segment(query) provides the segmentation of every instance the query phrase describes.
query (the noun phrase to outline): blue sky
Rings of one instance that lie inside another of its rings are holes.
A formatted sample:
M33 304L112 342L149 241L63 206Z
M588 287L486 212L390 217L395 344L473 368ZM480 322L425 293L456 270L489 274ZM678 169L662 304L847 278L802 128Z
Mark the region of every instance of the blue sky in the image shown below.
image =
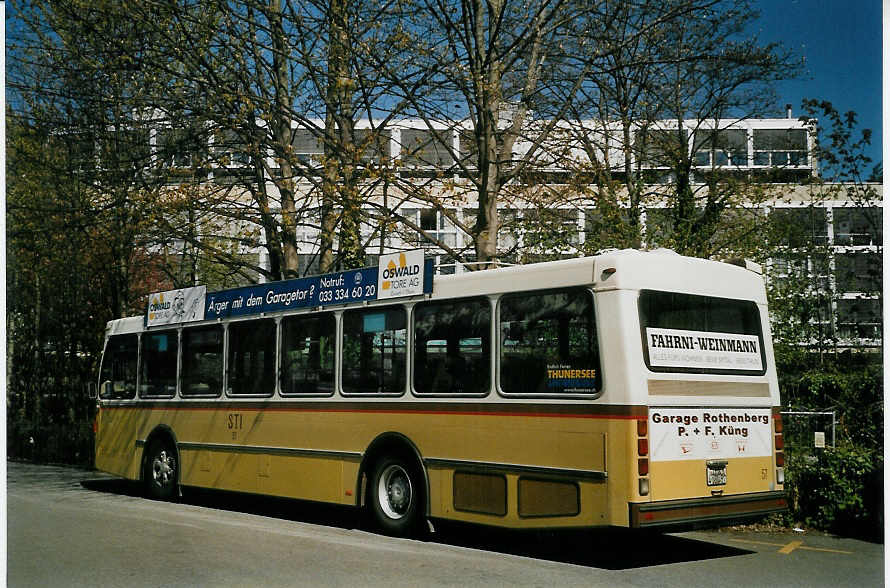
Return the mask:
M800 104L803 97L830 101L841 112L856 111L861 128L870 128L874 132L871 148L868 153L874 164L881 161L882 100L882 3L878 0L754 0L753 5L762 15L753 28L763 42L781 42L798 56L805 58L805 70L800 79L781 83L778 88L779 105L792 104L795 116L801 114Z

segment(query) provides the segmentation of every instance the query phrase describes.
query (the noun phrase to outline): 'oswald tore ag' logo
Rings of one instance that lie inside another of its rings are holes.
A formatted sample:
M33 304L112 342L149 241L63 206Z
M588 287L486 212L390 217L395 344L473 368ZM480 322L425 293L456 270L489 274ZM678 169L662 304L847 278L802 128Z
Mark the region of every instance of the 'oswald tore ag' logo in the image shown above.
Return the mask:
M149 301L149 320L154 320L157 316L158 313L170 310L171 306L171 302L169 300L165 300L164 293L161 293L152 295Z
M383 282L381 287L385 291L398 286L397 279L414 276L420 273L420 264L408 264L404 252L399 255L399 263L398 265L391 259L382 273Z

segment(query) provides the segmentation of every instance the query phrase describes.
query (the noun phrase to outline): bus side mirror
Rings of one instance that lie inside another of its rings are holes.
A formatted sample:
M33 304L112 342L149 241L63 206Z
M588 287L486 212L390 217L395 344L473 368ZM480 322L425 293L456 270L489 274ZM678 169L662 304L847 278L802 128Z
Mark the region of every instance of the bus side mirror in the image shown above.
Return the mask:
M98 395L98 391L97 386L95 382L90 382L86 384L87 390L87 394L89 399L93 400L97 399Z

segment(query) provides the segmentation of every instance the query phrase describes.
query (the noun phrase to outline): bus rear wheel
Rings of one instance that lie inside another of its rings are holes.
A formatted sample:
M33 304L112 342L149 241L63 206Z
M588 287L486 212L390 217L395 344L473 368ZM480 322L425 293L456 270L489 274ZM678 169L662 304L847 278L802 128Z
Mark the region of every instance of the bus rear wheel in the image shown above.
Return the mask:
M178 465L177 456L172 444L168 440L158 439L151 442L148 448L144 466L143 479L149 496L156 499L169 500L175 496L178 482Z
M368 504L375 524L386 534L403 537L419 534L422 517L423 488L421 476L407 460L395 457L387 457L377 462L373 472L368 490L369 496Z

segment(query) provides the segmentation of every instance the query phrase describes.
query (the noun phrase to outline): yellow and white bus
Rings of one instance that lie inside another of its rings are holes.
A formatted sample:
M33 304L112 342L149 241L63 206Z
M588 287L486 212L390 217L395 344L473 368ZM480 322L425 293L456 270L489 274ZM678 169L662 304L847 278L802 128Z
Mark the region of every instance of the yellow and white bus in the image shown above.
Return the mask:
M684 257L668 251L643 252L624 250L583 258L437 277L418 251L381 260L380 267L211 293L196 288L152 295L146 315L109 322L101 370L96 428L96 467L144 483L153 497L174 498L183 485L342 504L362 508L386 534L408 535L419 531L427 519L447 519L513 528L706 526L759 517L786 509L780 405L763 280L758 268Z

